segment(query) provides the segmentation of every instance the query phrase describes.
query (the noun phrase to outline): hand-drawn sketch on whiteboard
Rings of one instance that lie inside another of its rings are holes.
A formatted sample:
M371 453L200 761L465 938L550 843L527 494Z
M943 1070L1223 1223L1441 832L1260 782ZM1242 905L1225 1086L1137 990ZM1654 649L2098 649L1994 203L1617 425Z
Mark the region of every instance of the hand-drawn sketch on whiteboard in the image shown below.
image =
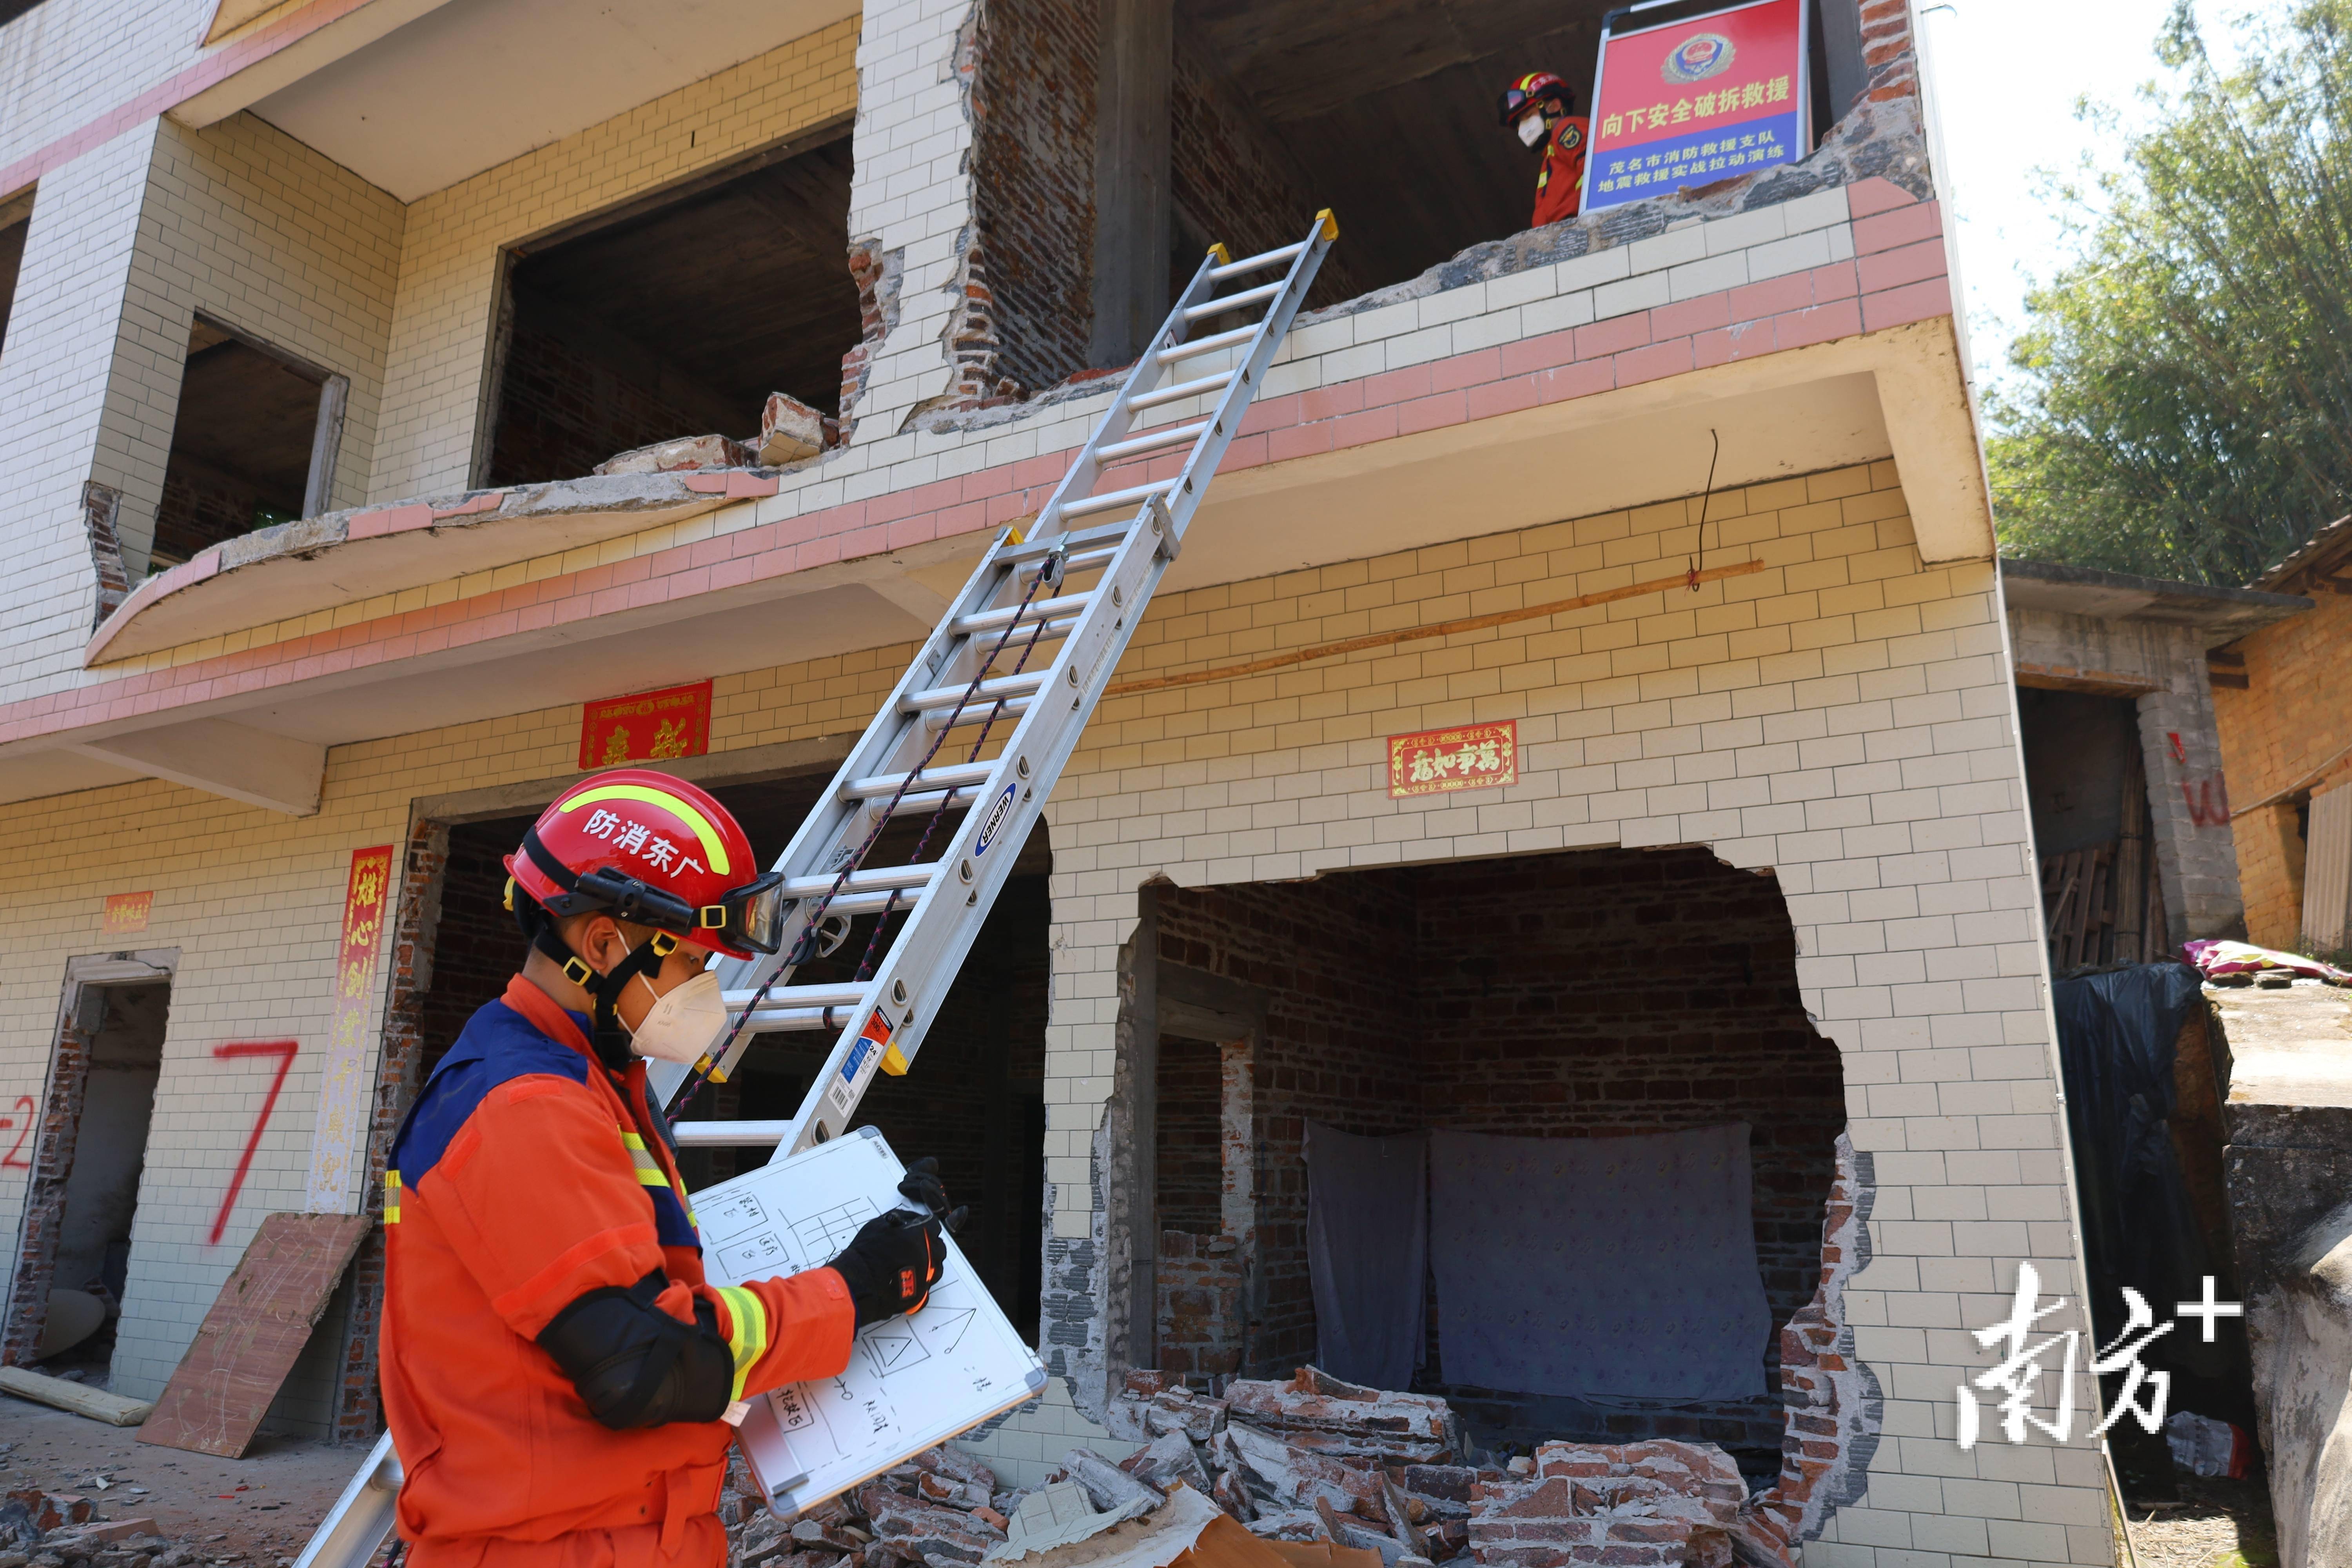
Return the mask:
M1047 1380L1043 1364L1019 1337L950 1238L943 1274L922 1310L859 1330L848 1368L840 1376L782 1388L756 1400L739 1429L738 1440L774 1513L786 1519L1034 1396ZM692 1203L706 1245L711 1281L730 1285L824 1265L876 1215L903 1205L896 1190L905 1170L876 1129L866 1127L694 1194Z

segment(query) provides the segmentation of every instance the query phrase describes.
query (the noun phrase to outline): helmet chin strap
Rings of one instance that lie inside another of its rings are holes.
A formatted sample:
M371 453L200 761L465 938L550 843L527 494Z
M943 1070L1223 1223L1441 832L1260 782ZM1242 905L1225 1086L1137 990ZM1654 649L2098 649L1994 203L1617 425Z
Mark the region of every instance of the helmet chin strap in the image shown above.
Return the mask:
M653 939L633 949L608 972L600 974L564 942L550 913L518 889L514 890L515 915L534 948L562 967L565 977L592 998L592 1045L600 1062L613 1072L625 1072L635 1058L629 1046L630 1033L617 1016L617 1002L632 980L651 976L678 944L676 936L658 931Z

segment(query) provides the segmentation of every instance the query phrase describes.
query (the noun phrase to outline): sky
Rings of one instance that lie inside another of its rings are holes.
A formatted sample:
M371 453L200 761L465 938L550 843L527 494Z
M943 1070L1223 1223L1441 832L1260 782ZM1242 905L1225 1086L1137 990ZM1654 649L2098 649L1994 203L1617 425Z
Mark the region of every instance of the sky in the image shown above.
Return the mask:
M2117 166L2113 147L2074 115L2075 101L2084 95L2123 110L2128 121L2147 113L2135 89L2161 76L2152 47L2170 10L2170 0L1921 0L1937 87L1946 156L1957 198L1960 259L1972 353L1983 385L2004 374L2009 341L2024 320L2023 300L2030 279L2047 279L2068 257L2053 205L2043 198L2036 170L2073 171L2085 155L2105 167ZM2224 18L2243 8L2200 0L2197 12L2216 56L2227 60Z

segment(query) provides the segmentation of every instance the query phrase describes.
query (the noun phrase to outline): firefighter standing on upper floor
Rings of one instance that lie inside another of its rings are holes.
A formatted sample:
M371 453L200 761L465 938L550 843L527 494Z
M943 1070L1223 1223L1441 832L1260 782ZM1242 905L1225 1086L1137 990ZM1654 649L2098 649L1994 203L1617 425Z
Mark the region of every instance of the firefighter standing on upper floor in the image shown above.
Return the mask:
M1588 120L1573 115L1573 94L1566 81L1551 73L1538 71L1517 78L1501 93L1498 108L1500 124L1515 131L1525 146L1542 149L1531 227L1539 227L1574 216L1579 212L1589 135Z
M929 1212L897 1211L870 1221L830 1267L736 1287L709 1286L677 1166L646 1092L645 1058L694 1063L715 1043L728 1015L707 956L775 952L785 908L780 875L759 873L747 836L724 806L694 785L656 772L622 769L591 777L559 796L507 860L509 905L531 943L523 970L469 1021L401 1127L388 1175L382 1378L385 1412L405 1473L397 1518L415 1568L721 1568L729 1547L716 1513L739 1402L789 1383L836 1374L847 1365L854 1328L919 1308L940 1274L943 1194L931 1162L917 1162L900 1191Z

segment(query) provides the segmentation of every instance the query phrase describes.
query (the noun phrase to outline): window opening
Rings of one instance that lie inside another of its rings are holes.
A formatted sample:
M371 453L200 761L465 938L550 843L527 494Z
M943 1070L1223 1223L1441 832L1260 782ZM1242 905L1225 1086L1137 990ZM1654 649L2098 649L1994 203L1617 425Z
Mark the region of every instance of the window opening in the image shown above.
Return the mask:
M0 203L0 352L5 352L9 321L27 238L34 193L29 190L19 196ZM5 20L5 5L0 5L0 23Z
M861 339L860 302L847 263L852 145L845 125L805 150L780 149L682 190L667 192L511 250L492 400L496 411L483 484L529 483L583 476L616 454L673 438L713 434L752 441L769 394L781 391L829 416L839 412L843 358Z
M248 334L198 314L192 326L160 505L150 555L151 571L184 563L204 549L262 528L317 514L329 508L349 382Z

